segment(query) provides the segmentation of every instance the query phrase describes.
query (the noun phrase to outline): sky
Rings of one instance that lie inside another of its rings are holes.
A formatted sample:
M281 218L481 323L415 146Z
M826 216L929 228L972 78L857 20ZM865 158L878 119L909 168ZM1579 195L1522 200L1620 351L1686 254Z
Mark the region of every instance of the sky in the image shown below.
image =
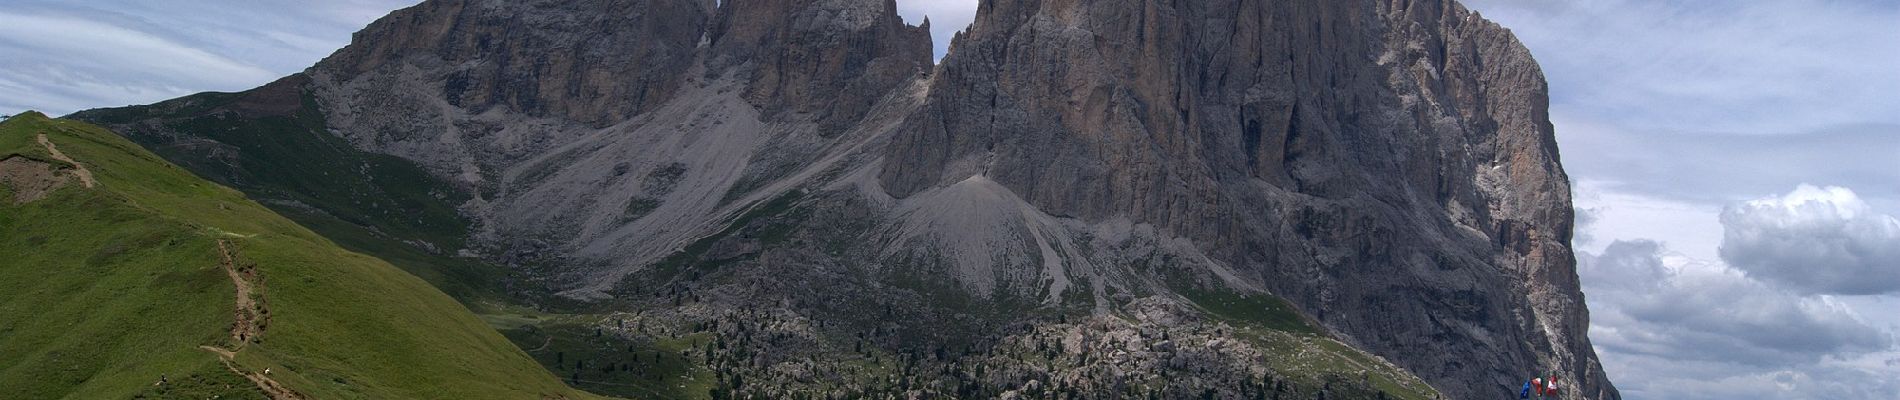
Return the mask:
M1579 272L1592 316L1590 335L1610 377L1629 399L1900 399L1900 338L1900 161L1900 0L1793 0L1467 0L1469 7L1513 30L1538 59L1551 85L1553 120L1579 212Z
M1591 336L1610 376L1628 399L1900 399L1900 230L1900 79L1900 0L1467 0L1466 5L1513 30L1538 59L1551 84L1553 119L1578 209L1579 272L1592 316ZM202 91L246 90L308 66L348 42L350 34L388 11L414 4L416 0L234 1L166 0L8 0L0 10L0 115L32 108L57 115L88 108L150 103ZM930 18L939 56L974 16L976 0L897 0L907 22Z

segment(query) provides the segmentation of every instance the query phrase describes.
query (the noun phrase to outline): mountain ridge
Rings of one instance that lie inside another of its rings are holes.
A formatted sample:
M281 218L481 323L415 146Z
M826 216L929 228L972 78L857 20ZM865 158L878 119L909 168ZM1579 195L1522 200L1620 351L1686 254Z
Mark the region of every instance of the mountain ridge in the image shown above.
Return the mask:
M989 0L939 64L930 64L927 32L901 23L890 0L574 1L535 3L432 0L374 23L349 46L303 73L298 88L326 128L309 132L340 138L363 153L397 156L469 197L451 206L473 221L462 250L525 272L532 282L612 310L664 310L687 322L758 308L870 330L879 346L897 349L956 341L954 332L975 335L982 346L1004 346L1003 325L1057 326L1049 319L1118 315L1150 301L1204 308L1183 293L1206 291L1278 296L1338 340L1390 359L1456 398L1516 389L1523 375L1559 371L1576 383L1578 398L1618 398L1595 360L1569 246L1571 208L1548 114L1547 88L1528 52L1505 30L1450 1L1252 2L1118 2ZM87 111L75 116L111 125L142 141L193 136L175 121L258 116L241 105L210 112ZM882 326L882 315L945 321L947 327ZM808 333L819 343L852 331Z
M0 272L0 358L0 382L9 398L462 398L593 398L568 388L457 303L429 285L381 261L347 251L248 200L240 192L206 182L102 128L27 111L0 124L0 194L35 186L44 196L26 199L0 195L0 253L9 257ZM14 174L21 163L44 163L38 174Z

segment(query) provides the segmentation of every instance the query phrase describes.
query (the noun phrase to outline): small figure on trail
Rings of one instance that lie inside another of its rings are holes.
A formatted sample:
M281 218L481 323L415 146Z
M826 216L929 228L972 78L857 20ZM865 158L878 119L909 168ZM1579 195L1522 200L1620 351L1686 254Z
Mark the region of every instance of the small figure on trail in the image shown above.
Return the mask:
M1535 382L1536 378L1532 378L1531 380L1527 380L1522 386L1519 395L1518 399L1529 399L1534 387L1537 387Z
M1546 396L1554 397L1558 396L1558 387L1556 374L1552 373L1549 378L1545 381L1545 385L1544 391Z
M1540 377L1533 377L1530 381L1530 385L1536 397L1541 398L1545 396L1544 385L1544 380Z

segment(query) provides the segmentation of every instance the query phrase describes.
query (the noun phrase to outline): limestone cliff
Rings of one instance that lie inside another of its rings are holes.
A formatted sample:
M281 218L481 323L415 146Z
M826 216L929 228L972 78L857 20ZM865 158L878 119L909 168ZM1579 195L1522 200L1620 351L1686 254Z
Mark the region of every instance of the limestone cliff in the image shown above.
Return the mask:
M1585 336L1587 321L1569 247L1572 210L1547 111L1547 89L1535 62L1508 31L1449 1L1272 2L1195 0L1131 2L1045 1L985 1L972 28L956 40L926 103L906 123L890 148L881 182L900 198L976 175L986 176L1044 212L1092 222L1126 218L1187 238L1241 280L1287 298L1330 327L1429 376L1457 376L1463 384L1443 386L1451 393L1476 397L1483 385L1514 386L1517 371L1548 369L1573 372L1592 396L1613 397Z
M796 389L801 375L842 371L810 360L856 341L900 352L936 348L935 356L903 359L940 368L946 386L906 390L962 396L1044 394L1051 387L1100 396L1264 395L1277 379L1299 382L1301 363L1273 357L1275 344L1336 340L1371 353L1362 371L1406 371L1455 399L1511 394L1529 374L1556 371L1572 386L1565 398L1618 399L1595 358L1569 244L1572 220L1569 191L1547 114L1547 89L1537 65L1510 33L1450 0L1261 1L1239 0L984 0L974 22L933 66L927 27L902 22L892 0L615 0L528 1L430 0L371 24L352 44L300 75L258 91L302 93L305 102L273 103L320 119L320 132L364 152L401 157L457 189L441 197L470 221L465 248L442 249L514 266L541 285L601 308L690 321L766 321L792 342L758 346L754 373ZM80 113L151 143L192 142L191 120L261 118L250 94L216 104L186 99L147 108ZM1371 396L1396 386L1327 371L1293 393ZM1047 353L1037 364L1013 355L1031 348ZM968 376L968 365L990 365L991 375ZM1261 328L1292 342L1257 339ZM178 162L215 169L217 159Z

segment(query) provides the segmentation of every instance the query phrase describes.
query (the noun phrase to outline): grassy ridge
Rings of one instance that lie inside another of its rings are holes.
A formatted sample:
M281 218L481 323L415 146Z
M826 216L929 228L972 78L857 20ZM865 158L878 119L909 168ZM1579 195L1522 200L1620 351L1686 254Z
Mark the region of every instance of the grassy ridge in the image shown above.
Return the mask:
M465 192L437 178L415 163L398 157L362 152L329 132L316 103L302 88L303 78L295 76L242 93L201 93L152 105L81 111L70 118L108 126L119 126L129 138L201 177L240 190L286 217L333 240L348 250L378 257L420 277L470 305L498 299L506 272L492 265L444 256L464 247L469 223L454 207L470 199ZM439 251L425 252L409 243L426 243Z
M199 346L230 346L234 287L219 262L215 243L222 238L237 246L244 261L258 264L271 320L261 342L245 346L236 356L238 367L252 372L271 368L275 380L314 398L496 398L591 397L569 388L459 304L427 283L377 259L350 252L227 188L206 182L104 129L27 112L0 124L0 156L40 154L33 136L44 131L61 150L91 170L101 185L90 190L72 182L43 200L22 204L0 199L0 283L0 388L20 398L257 397L259 393ZM154 385L163 375L169 384Z

